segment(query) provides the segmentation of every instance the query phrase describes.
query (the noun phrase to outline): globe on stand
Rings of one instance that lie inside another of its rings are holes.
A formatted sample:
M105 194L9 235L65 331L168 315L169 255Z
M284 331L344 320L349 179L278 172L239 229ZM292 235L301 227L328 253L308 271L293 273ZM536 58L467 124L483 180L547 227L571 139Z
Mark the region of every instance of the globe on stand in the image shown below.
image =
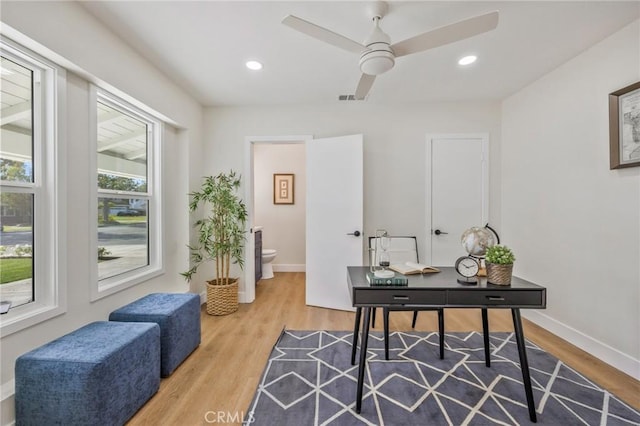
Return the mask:
M485 255L487 248L496 244L496 235L486 227L472 227L463 232L461 239L462 246L467 252L471 256L478 258L481 265L481 269L478 273L478 276L483 276L487 274L482 261Z

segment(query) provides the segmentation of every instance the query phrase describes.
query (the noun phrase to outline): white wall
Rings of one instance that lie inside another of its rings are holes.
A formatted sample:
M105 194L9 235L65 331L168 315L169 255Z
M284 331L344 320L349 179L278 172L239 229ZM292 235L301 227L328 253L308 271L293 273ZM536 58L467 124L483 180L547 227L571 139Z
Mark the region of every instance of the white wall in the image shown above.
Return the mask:
M67 253L62 254L68 265L68 313L1 339L1 381L2 385L2 424L12 419L13 403L10 390L15 357L88 322L106 318L110 311L151 291L186 291L188 287L177 274L187 266L186 245L190 230L186 192L199 186L201 176L233 168L244 174L245 135L312 134L318 137L365 133L365 236L381 226L396 234L417 234L424 252L424 150L426 133L491 133L490 221L517 253L516 273L548 287L548 309L534 319L588 349L638 377L640 353L640 167L617 171L608 170L607 94L640 79L639 23L633 24L506 100L500 109L499 103L470 103L375 105L359 102L306 106L207 108L203 119L201 107L170 80L74 2L2 2L2 22L34 40L42 47L60 55L60 60L79 76L69 75L67 99L67 202ZM165 275L93 303L89 303L88 264L96 259L89 251L86 233L93 215L79 206L87 206L90 191L87 185L88 131L88 80L109 84L165 115L181 129L169 132L165 147Z
M424 252L424 242L426 238L424 210L425 176L425 149L427 133L477 133L486 132L490 134L490 164L499 164L500 146L500 103L456 103L375 105L364 102L336 103L322 105L266 107L207 108L204 115L206 174L212 174L232 168L243 173L245 153L244 137L259 136L312 134L315 138L364 133L364 236L372 235L378 227L397 235L418 235L420 252ZM499 168L494 166L491 170L490 185L490 222L499 228Z
M529 317L636 378L640 375L640 167L609 171L608 94L640 80L640 23L636 21L504 101L502 135L502 221L504 242L514 248L517 259L513 273L548 287L547 310Z
M305 144L254 144L254 225L262 225L263 248L277 249L278 253L273 263L274 271L305 271L306 178L305 151ZM294 204L273 204L273 177L273 173L294 173Z
M2 33L28 43L28 47L46 55L52 51L58 55L56 61L74 71L68 74L67 94L66 150L68 157L61 166L66 169L66 209L67 233L59 237L66 240L67 252L58 254L67 267L67 310L65 314L2 338L0 345L1 358L0 379L2 386L1 424L12 422L14 416L13 395L14 360L22 354L91 321L106 320L111 311L146 294L159 291L174 292L186 292L190 288L178 274L188 268L188 254L186 248L190 228L187 207L190 182L197 182L201 173L200 166L202 110L197 103L112 33L107 30L80 6L70 2L53 3L2 2ZM163 192L164 204L165 273L161 276L92 303L89 300L89 265L96 261L95 254L90 250L87 236L96 215L87 208L91 192L87 182L95 170L90 170L87 163L90 155L89 132L89 79L119 89L165 116L181 129L167 128L163 145L164 167Z

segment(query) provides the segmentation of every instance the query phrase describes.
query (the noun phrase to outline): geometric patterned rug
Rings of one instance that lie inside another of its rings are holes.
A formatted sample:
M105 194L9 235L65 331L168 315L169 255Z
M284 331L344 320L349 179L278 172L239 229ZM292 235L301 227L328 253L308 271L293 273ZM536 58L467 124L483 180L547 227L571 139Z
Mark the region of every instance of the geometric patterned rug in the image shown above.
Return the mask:
M485 367L482 333L445 333L445 360L439 359L437 332L393 332L390 336L390 360L385 362L382 332L370 333L361 415L355 412L355 403L358 365L351 366L352 331L283 331L272 351L245 419L252 425L341 425L513 425L530 424L514 335L507 332L490 333L491 351L491 367ZM539 425L640 425L640 413L527 340L527 353Z

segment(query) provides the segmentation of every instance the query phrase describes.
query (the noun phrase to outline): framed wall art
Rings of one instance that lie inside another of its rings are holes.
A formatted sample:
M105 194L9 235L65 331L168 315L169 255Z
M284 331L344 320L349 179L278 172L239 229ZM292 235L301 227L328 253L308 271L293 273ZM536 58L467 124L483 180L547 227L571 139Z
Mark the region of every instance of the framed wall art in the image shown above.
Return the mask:
M640 166L640 82L638 82L609 94L609 115L610 137L610 169L616 169L635 166Z
M273 204L294 204L294 174L274 174L273 183L274 186L273 191Z

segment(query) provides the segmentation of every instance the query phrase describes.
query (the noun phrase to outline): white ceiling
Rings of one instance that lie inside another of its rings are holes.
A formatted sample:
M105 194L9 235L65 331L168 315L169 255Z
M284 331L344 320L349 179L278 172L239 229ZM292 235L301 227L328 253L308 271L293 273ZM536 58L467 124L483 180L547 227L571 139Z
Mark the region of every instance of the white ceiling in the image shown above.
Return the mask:
M337 102L338 94L353 94L359 79L358 56L301 34L279 23L289 13L361 42L366 38L373 27L367 12L368 2L321 1L253 2L225 1L93 1L80 3L92 14L206 106L233 105L262 105ZM398 59L393 69L378 77L366 101L372 103L474 100L499 100L513 93L639 17L640 2L588 1L552 2L548 1L456 2L389 2L389 11L380 24L394 43L440 26L493 10L500 10L500 20L497 30L449 45ZM457 59L470 52L479 55L478 63L464 69L457 65ZM261 72L249 71L244 65L248 59L257 59L265 65Z

